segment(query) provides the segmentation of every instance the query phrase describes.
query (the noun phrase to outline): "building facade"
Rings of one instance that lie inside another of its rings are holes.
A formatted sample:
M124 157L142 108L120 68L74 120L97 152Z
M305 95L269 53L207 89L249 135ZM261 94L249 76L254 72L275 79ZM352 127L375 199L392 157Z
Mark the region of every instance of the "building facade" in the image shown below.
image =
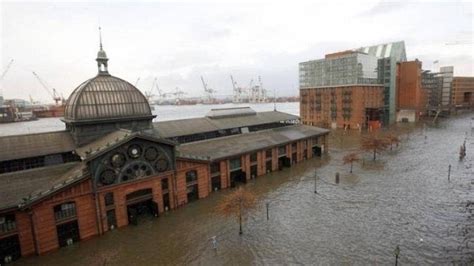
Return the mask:
M412 61L402 62L397 64L397 122L405 121L414 122L418 121L420 117L426 113L427 107L428 94L422 86L422 63L417 60Z
M206 117L153 123L153 115L144 95L130 83L110 75L108 71L108 59L101 46L97 59L99 74L78 86L68 99L64 119L66 130L62 131L0 137L0 262L8 262L23 256L43 254L107 232L116 228L139 223L142 215L160 216L163 212L177 208L195 200L206 197L217 190L232 187L251 179L325 153L328 149L327 130L300 124L297 116L275 111L258 113L249 108L213 109Z
M474 77L458 77L453 77L452 88L452 96L451 101L453 105L456 109L470 109L474 108Z
M360 128L379 127L383 113L383 85L379 83L377 70L378 58L358 51L350 50L326 55L324 59L316 60L300 63L299 67L300 75L300 114L303 124L320 126L328 128Z

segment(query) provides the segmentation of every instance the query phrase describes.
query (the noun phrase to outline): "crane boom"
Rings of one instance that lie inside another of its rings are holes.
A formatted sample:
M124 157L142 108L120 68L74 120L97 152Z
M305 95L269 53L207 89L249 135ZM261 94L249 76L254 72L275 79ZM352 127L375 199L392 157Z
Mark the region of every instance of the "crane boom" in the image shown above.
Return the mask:
M236 84L234 80L232 75L230 75L230 76L232 83L233 89L236 90Z
M12 58L6 67L0 78L0 81L2 81L6 75L10 68L13 63L14 60Z
M33 70L33 74L37 79L42 86L48 93L52 97L56 104L57 105L60 100L61 102L61 97L58 96L55 88L51 89L50 89L48 85L47 85L45 81L43 81Z
M207 85L204 80L203 76L201 76L201 80L203 85L204 90L207 92L208 90Z

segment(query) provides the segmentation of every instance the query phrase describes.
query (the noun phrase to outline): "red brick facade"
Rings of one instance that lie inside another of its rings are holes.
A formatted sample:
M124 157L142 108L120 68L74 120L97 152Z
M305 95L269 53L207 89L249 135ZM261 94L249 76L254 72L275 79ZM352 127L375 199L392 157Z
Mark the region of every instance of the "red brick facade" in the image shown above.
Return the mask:
M320 87L300 90L300 113L303 124L324 127L328 128L333 127L342 128L346 127L354 129L368 127L368 121L379 121L377 117L371 118L367 109L372 109L376 110L383 107L383 86L379 85L350 85L344 86Z
M129 225L127 209L127 196L131 193L145 189L152 189L152 200L157 203L159 213L165 212L163 194L168 192L170 205L170 209L174 209L186 204L188 201L186 173L196 170L197 176L198 198L206 198L212 191L210 169L210 162L178 158L176 162L176 170L169 171L159 175L109 186L99 187L95 192L90 178L68 187L22 210L14 211L17 229L8 235L0 235L0 239L13 235L18 235L22 256L37 254L43 254L57 249L61 246L58 241L58 226L65 221L59 222L55 217L55 207L65 203L75 203L76 215L64 222L77 222L81 241L106 232L110 229L106 212L113 210L115 214L117 228ZM279 157L286 156L292 163L313 157L312 147L317 145L316 151L328 152L328 145L327 135L301 140L283 145L287 151L279 156L279 147L273 147L240 156L242 170L245 174L245 180L252 179L251 172L252 166L256 168L256 177L263 175L269 171L277 171L279 167ZM231 187L230 168L230 159L224 159L216 162L220 165L220 183L221 189ZM108 193L113 193L113 204L106 205L105 198ZM164 179L168 180L168 190L161 188ZM272 156L267 158L266 154L267 150L272 150ZM257 153L256 161L251 162L252 154ZM267 169L266 165L271 159L271 169Z

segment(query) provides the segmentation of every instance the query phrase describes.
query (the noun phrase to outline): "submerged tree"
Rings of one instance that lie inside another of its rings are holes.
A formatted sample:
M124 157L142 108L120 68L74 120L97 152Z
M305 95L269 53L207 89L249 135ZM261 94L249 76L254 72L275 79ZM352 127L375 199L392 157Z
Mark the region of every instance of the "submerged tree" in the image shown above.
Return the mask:
M361 145L362 149L369 152L373 152L373 159L375 162L376 158L376 154L383 150L386 150L389 145L389 141L385 138L377 134L368 134L361 139Z
M219 214L227 217L232 216L236 217L239 221L239 234L243 234L242 227L242 221L245 215L247 215L250 210L255 208L257 200L256 201L256 196L252 193L244 189L240 186L239 188L232 192L228 195L217 205L216 210Z
M395 134L391 132L387 134L386 137L390 145L390 150L392 150L393 146L393 144L395 144L397 148L400 141L399 137Z
M349 153L343 157L343 160L344 164L350 164L350 173L352 173L353 167L353 163L359 160L360 160L357 153Z

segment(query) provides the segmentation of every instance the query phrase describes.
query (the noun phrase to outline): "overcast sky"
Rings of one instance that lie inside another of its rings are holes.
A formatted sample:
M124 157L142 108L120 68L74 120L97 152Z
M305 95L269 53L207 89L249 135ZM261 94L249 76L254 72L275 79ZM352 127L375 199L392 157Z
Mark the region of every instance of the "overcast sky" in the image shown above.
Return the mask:
M46 3L1 3L1 72L11 59L15 60L2 85L5 98L27 98L30 94L35 100L52 101L31 72L36 71L40 77L66 97L83 81L96 75L97 71L95 60L99 45L98 24L102 27L104 48L109 58L109 72L134 84L139 76L138 88L144 91L150 89L154 77L158 77L158 84L163 91L172 91L176 86L187 92L189 96L197 96L203 93L200 76L204 76L208 84L222 95L230 95L232 91L230 73L240 85L247 85L251 79L261 76L264 87L270 91L276 90L278 96L298 94L298 62L321 58L327 53L381 43L404 40L409 61L417 58L423 61L423 68L432 69L434 60L439 60L439 66L454 65L455 75L474 75L473 56L473 2L434 2L406 3L367 2L361 4L356 1L331 3L299 4L288 0L286 4L266 3L221 4L217 3L121 3ZM461 45L445 45L459 41Z

